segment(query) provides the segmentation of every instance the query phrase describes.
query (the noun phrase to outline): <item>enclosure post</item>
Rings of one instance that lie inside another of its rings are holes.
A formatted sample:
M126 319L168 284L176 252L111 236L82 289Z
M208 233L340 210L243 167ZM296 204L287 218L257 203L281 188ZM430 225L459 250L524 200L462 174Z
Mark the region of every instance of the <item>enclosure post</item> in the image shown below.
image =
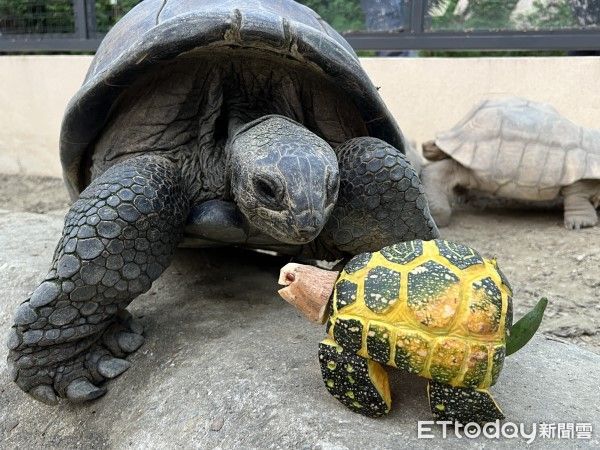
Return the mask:
M84 0L86 5L86 9L85 10L86 14L87 34L87 38L90 39L97 37L97 32L96 11L95 0Z
M77 38L82 39L88 39L88 34L86 14L86 9L85 0L73 0L73 7L75 27L75 34Z
M411 5L410 28L410 34L419 34L423 33L424 29L424 20L426 12L426 0L413 0Z

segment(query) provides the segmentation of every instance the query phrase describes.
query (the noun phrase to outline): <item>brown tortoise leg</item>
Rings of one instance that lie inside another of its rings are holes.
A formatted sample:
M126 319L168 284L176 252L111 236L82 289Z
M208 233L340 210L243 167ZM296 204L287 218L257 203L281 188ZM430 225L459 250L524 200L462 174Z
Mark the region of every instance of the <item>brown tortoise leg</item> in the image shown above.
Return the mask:
M564 197L564 224L567 229L578 229L586 227L594 227L598 222L598 217L593 200L600 190L600 183L595 180L583 180L563 188L561 192Z
M75 402L90 400L104 394L105 388L97 386L105 380L116 377L129 367L129 363L121 358L137 349L144 342L139 325L132 324L125 309L134 298L146 291L170 263L174 250L182 236L184 222L189 208L178 171L167 159L155 156L142 156L114 165L90 184L73 205L66 217L63 235L58 244L51 268L46 278L26 301L17 308L8 340L9 352L8 358L12 376L20 388L38 400L53 405L59 396Z

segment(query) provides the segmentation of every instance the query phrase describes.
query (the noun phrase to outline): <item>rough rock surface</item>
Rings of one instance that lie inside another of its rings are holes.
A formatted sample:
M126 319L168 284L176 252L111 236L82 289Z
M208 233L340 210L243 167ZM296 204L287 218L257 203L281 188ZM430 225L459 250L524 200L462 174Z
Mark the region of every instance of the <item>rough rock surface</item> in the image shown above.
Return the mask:
M417 420L430 420L423 380L399 374L392 377L393 412L384 419L368 419L348 411L329 396L322 382L316 357L317 345L324 335L323 327L310 325L276 295L278 269L287 260L253 253L224 250L202 251L180 250L170 268L148 292L133 302L130 310L146 324L146 344L129 359L133 367L109 385L108 395L89 405L49 407L29 399L7 378L5 345L0 346L0 447L126 448L131 447L266 448L442 448L465 443L467 439L442 440L440 427L433 431L437 439L417 440ZM540 336L518 354L508 358L498 384L491 390L510 421L530 423L591 422L595 430L591 440L551 440L538 437L532 448L598 447L600 443L600 356L576 346ZM0 332L5 337L15 307L35 288L48 267L63 221L55 215L4 212L0 211ZM490 440L478 438L476 445L512 447L525 442L519 439Z

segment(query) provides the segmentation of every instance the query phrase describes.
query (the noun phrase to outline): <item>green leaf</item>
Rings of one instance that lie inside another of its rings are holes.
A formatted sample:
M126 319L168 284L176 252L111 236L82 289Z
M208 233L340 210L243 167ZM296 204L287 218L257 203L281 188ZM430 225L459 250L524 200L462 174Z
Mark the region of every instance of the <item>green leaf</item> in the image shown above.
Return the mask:
M510 355L516 352L526 345L534 335L538 329L541 323L545 309L548 303L547 298L542 298L534 308L513 325L506 343L506 356Z

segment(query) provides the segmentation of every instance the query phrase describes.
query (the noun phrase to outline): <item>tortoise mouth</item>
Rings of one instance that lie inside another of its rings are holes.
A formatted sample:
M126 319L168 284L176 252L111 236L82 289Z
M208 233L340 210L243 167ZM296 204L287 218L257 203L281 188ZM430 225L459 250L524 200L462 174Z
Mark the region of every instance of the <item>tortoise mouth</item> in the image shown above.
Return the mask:
M303 245L311 242L318 237L323 227L324 226L313 226L300 229L294 232L289 231L295 228L287 226L283 229L274 228L272 222L266 220L264 224L258 223L256 227L263 230L277 240L285 244L298 245Z

